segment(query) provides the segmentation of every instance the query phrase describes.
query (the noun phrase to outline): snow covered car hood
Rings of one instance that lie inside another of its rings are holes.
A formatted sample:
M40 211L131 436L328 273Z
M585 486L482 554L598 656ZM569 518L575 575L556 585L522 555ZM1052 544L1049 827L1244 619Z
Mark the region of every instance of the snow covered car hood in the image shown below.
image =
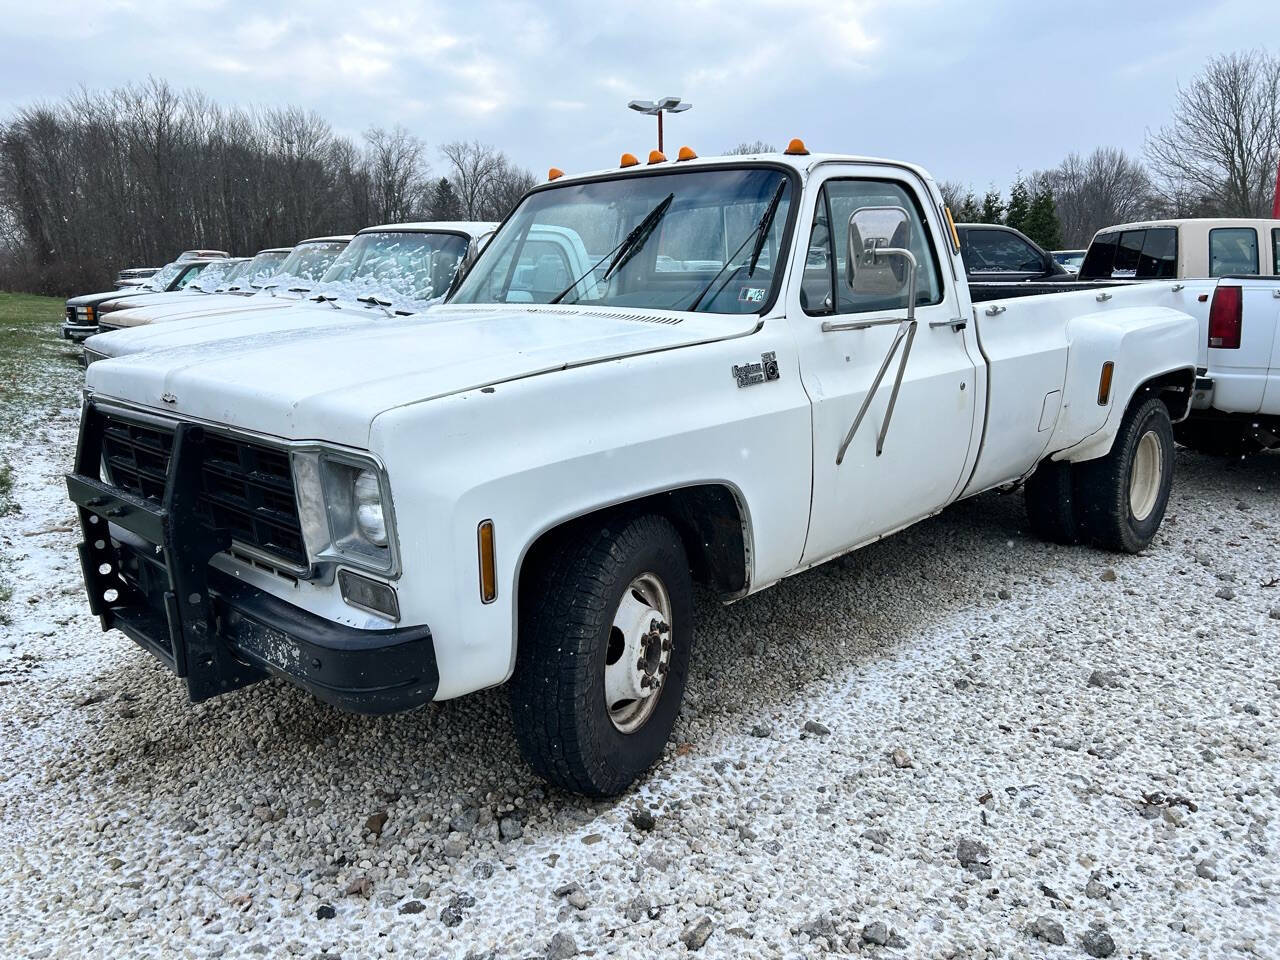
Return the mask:
M475 306L441 307L418 317L343 322L341 317L300 329L267 330L271 320L263 319L263 332L99 361L89 366L86 384L96 399L122 401L167 414L298 440L320 440L366 449L372 420L387 410L506 381L600 361L749 334L758 327L758 316L696 315L567 307Z
M202 313L165 318L182 322L147 324L96 334L85 341L85 349L104 357L127 356L145 351L198 346L225 339L249 337L260 334L298 331L313 327L361 325L388 319L381 309L351 304L337 310L330 305L266 296L261 306L255 301L247 304L242 297L233 309L211 309ZM130 310L110 315L112 324L116 323L116 318L135 311Z
M112 326L127 328L213 314L223 315L244 313L267 309L276 310L299 305L299 296L295 294L273 296L267 295L241 295L226 293L218 293L203 295L156 294L144 304L112 311L107 322Z
M73 307L97 305L113 299L133 299L140 296L154 295L158 292L148 288L140 288L135 290L113 290L109 292L102 292L80 295L67 300L65 305Z

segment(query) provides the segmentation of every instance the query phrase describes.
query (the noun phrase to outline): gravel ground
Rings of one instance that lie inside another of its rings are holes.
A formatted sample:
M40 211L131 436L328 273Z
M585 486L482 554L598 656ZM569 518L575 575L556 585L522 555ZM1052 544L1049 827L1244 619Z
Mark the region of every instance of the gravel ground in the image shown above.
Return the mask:
M634 792L613 803L592 803L545 789L519 762L502 690L385 719L350 718L277 681L194 707L154 660L117 634L102 635L83 604L61 476L74 443L75 413L65 409L21 449L7 448L22 512L0 519L0 551L14 595L0 637L0 889L0 953L6 956L80 956L90 941L104 955L175 956L669 957L811 957L829 953L892 957L1280 957L1280 455L1228 464L1180 452L1171 512L1153 549L1137 558L1039 544L1024 533L1021 497L982 496L844 561L799 576L727 609L703 600L687 708L664 760Z

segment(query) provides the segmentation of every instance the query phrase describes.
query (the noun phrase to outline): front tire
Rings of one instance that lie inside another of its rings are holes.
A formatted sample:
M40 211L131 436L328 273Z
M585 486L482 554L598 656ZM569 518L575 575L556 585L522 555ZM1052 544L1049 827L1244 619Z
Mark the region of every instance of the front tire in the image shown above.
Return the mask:
M563 789L595 797L609 797L622 792L661 756L679 711L685 685L692 637L692 584L688 560L678 531L664 516L615 517L612 523L578 525L532 559L534 566L522 584L518 653L510 694L516 735L524 759L542 777Z
M1158 530L1166 510L1173 479L1174 441L1172 426L1167 409L1159 399L1153 398L1134 404L1125 414L1111 450L1105 457L1077 464L1074 496L1082 533L1096 545L1120 552L1138 553L1147 547Z

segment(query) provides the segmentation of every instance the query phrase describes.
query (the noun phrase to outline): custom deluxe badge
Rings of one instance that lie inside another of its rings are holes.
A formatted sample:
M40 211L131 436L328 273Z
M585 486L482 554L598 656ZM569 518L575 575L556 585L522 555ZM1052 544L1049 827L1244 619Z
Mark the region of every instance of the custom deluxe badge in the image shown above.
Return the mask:
M779 380L780 374L775 352L762 353L760 362L755 362L732 366L732 373L739 388L757 384Z

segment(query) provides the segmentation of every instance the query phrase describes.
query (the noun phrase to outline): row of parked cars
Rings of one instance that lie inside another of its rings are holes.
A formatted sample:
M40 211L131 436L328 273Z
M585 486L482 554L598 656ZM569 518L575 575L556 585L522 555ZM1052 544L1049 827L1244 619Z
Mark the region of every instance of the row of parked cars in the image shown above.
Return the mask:
M915 164L811 153L796 139L784 153L730 158L624 154L617 168L569 177L554 169L501 224L403 224L303 242L251 288L139 294L95 318L106 331L88 338L84 413L74 469L66 480L85 534L79 553L92 611L157 656L199 701L277 676L344 710L386 714L508 683L517 740L529 764L559 787L597 796L620 793L661 756L680 707L694 634L694 582L731 603L987 490L1025 488L1029 529L1048 540L1140 552L1159 531L1173 481L1174 433L1243 395L1242 349L1256 340L1274 350L1277 313L1274 271L1241 278L1178 275L1051 282L980 279L934 180ZM1263 368L1248 424L1263 432L1272 371Z

